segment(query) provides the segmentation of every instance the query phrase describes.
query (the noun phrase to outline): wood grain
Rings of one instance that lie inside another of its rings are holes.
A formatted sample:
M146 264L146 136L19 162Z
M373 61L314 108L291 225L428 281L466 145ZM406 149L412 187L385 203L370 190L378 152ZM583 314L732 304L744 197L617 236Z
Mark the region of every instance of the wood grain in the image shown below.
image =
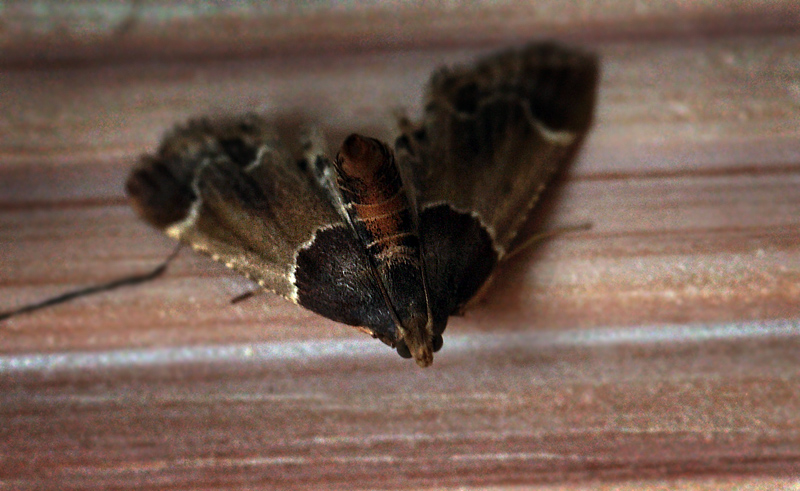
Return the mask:
M783 489L797 485L800 461L800 113L800 32L791 27L791 2L761 6L727 1L692 9L688 4L663 2L646 13L632 11L632 2L616 1L600 9L546 2L499 34L490 27L521 10L476 2L473 11L457 10L451 16L423 17L424 6L411 2L401 14L430 23L393 30L389 7L365 11L319 3L318 10L293 12L296 29L260 34L243 28L243 47L219 33L171 44L153 33L155 7L145 2L127 41L78 38L73 51L51 47L59 31L26 30L21 3L0 15L30 37L4 35L0 74L0 310L153 267L171 251L172 243L138 222L126 204L121 185L137 155L154 147L163 131L186 117L210 112L263 111L289 136L302 122L317 121L335 144L350 130L390 137L396 106L418 115L422 87L432 68L526 39L531 30L592 46L604 59L596 127L574 165L552 190L525 232L590 221L592 230L558 236L503 265L488 295L464 317L452 320L433 368L421 371L373 340L266 294L234 307L227 302L251 285L205 259L184 253L158 282L83 299L0 324L0 489L63 489L514 489L534 482L548 489ZM266 10L252 21L228 17L229 26L267 24L290 14ZM221 20L219 12L182 20L195 28ZM322 15L358 28L334 36L335 22L319 27ZM302 47L287 47L314 27L319 34ZM467 35L475 15L497 15ZM372 32L363 51L355 49L364 32Z
M0 30L0 64L25 65L40 63L104 63L118 58L171 60L295 55L321 51L331 53L396 49L429 49L433 46L483 46L494 43L515 43L529 39L555 37L621 41L677 37L700 39L710 36L787 32L796 30L800 15L793 0L772 0L760 3L738 0L720 0L712 2L613 0L594 1L571 0L436 2L413 0L398 2L285 2L281 0L212 2L133 0L108 3L8 0L3 11L4 30Z

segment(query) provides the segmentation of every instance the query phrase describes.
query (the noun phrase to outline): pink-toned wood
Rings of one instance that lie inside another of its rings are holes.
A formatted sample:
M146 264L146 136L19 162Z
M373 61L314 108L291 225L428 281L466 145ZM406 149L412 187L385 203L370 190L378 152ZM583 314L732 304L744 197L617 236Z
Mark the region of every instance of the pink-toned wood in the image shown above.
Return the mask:
M787 28L796 14L785 1L762 7L729 1L701 7L663 2L644 13L622 0L597 8L585 3L542 2L538 11L479 3L438 18L414 3L399 11L321 6L291 14L294 24L280 32L251 29L290 16L269 11L251 20L192 14L181 22L204 34L178 42L146 14L125 29L128 41L88 36L56 48L63 31L25 31L17 2L0 17L20 32L2 38L0 121L0 310L90 284L149 269L171 252L172 243L140 223L126 205L121 186L131 165L171 124L193 114L256 110L272 115L288 136L303 121L318 121L334 143L351 130L389 138L396 106L418 115L422 86L432 68L528 38L526 33L555 34L598 51L604 60L596 127L580 156L525 231L592 221L592 230L559 236L505 263L487 296L465 317L452 320L433 368L422 371L375 341L266 294L231 307L228 300L251 286L219 266L185 252L159 282L87 298L0 324L0 483L8 489L125 489L511 488L534 482L558 489L787 489L800 471L800 74L800 33ZM242 28L243 47L227 32L198 29L222 21ZM55 20L88 13L70 9L51 14ZM173 14L141 2L141 12ZM489 29L514 14L507 31ZM365 31L368 51L353 49Z
M698 37L794 31L800 20L800 14L793 0L773 0L766 4L735 0L710 2L611 0L601 2L555 0L443 2L416 0L397 2L285 2L281 0L214 2L173 1L168 3L139 0L131 0L110 5L87 2L72 2L12 0L3 3L3 28L0 32L0 64L23 65L40 62L102 62L119 59L174 59L298 54L312 52L382 51L388 48L429 49L433 46L485 46L491 43L514 43L536 38L556 37L626 41L657 38Z

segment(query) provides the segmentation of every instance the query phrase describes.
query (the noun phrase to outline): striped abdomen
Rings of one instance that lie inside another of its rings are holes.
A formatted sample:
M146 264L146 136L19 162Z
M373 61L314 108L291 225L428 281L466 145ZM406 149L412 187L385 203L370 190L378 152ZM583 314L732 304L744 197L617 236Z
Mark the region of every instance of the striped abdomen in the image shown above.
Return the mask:
M391 149L380 141L352 134L344 143L336 161L337 181L347 212L367 250L376 260L378 265L399 261L419 263L419 238L415 229L408 200Z
M419 234L416 229L410 205L392 150L385 144L377 140L352 134L344 142L335 163L337 174L337 185L343 199L345 210L374 267L385 290L389 301L402 327L413 330L419 329L427 323L428 310L421 259Z

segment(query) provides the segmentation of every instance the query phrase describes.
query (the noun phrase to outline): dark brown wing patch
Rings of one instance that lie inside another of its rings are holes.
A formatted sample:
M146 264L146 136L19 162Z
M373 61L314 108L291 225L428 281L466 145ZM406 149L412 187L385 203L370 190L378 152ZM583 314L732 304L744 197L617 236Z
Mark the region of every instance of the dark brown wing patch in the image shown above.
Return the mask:
M319 231L311 244L297 254L297 265L294 275L298 293L298 304L332 320L350 325L366 327L371 333L389 345L394 346L398 335L395 323L379 287L363 252L363 246L347 226L342 224Z
M420 231L425 249L425 264L429 289L429 300L434 323L434 334L441 335L445 328L448 317L459 311L468 300L473 297L490 275L496 266L498 257L491 238L481 223L472 215L454 210L447 203L425 208L420 217Z

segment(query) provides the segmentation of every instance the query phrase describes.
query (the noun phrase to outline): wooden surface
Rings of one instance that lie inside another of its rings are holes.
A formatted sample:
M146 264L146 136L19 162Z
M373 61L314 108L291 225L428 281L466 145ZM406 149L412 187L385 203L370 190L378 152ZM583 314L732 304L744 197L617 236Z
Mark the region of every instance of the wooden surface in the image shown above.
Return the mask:
M251 285L204 259L184 252L161 281L99 295L0 324L0 489L521 489L534 482L546 489L794 489L800 470L800 33L793 2L660 3L648 8L620 0L602 3L539 2L526 8L500 2L427 10L421 2L395 6L334 6L322 1L292 12L265 8L256 15L215 11L203 16L187 3L188 15L139 1L133 15L89 5L35 13L16 1L0 14L6 28L0 36L0 310L151 268L171 251L172 243L136 220L121 189L129 167L175 122L200 113L257 110L270 115L288 136L300 122L317 121L335 143L350 130L390 137L395 107L417 114L424 81L435 66L546 35L596 50L602 57L603 74L595 129L570 171L550 193L526 232L591 221L592 230L557 237L505 263L487 297L463 318L452 318L433 368L421 370L377 342L266 294L233 307L228 301ZM210 29L224 20L229 30Z

